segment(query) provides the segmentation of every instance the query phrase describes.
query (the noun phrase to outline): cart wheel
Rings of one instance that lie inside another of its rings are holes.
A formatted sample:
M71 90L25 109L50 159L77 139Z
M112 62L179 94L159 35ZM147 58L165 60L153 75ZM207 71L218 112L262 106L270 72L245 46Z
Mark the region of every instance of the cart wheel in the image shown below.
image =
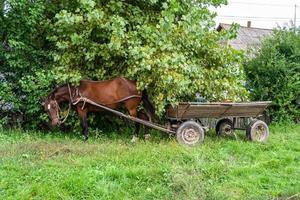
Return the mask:
M182 123L179 127L176 132L176 137L178 142L183 145L194 146L199 144L203 142L204 138L204 130L201 125L193 121L189 121Z
M234 130L233 124L232 120L228 119L224 118L226 119L222 119L217 123L216 127L216 131L217 135L222 136L228 136L232 135L232 134Z
M255 120L251 122L247 128L246 132L247 138L253 141L264 142L266 141L269 135L269 129L266 123L260 120Z

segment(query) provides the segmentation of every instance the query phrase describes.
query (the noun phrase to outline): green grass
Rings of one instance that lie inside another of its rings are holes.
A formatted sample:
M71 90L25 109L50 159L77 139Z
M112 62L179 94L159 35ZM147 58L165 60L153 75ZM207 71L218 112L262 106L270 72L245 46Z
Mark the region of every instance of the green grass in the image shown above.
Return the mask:
M174 140L156 133L149 142L141 140L134 144L130 143L131 134L99 134L92 136L88 142L83 142L79 135L65 135L57 133L42 133L15 131L1 131L0 136L0 199L124 199L252 199L285 199L300 192L300 125L280 126L271 126L271 133L268 142L264 144L255 143L244 140L242 133L238 133L238 138L217 138L210 132L206 137L203 145L193 148L182 147Z

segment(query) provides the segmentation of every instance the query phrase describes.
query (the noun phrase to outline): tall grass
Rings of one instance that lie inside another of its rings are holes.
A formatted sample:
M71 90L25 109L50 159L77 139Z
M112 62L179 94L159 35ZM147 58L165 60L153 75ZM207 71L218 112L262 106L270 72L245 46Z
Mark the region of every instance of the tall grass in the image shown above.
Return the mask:
M262 199L287 198L300 192L300 125L272 125L269 141L264 144L249 142L243 139L243 133L238 133L236 138L219 138L210 133L206 136L204 144L194 148L181 147L173 138L166 137L154 131L151 141L140 140L135 143L130 142L131 136L130 129L123 131L127 133L102 133L95 131L89 142L83 142L79 135L65 135L58 133L42 133L18 131L1 131L0 136L0 199Z

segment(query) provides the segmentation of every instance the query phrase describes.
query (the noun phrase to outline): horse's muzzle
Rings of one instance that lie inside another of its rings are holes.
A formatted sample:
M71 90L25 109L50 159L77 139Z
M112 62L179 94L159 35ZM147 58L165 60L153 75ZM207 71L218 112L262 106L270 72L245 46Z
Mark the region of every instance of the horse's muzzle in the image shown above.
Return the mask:
M59 125L59 120L56 118L52 120L51 123L52 126L56 126Z

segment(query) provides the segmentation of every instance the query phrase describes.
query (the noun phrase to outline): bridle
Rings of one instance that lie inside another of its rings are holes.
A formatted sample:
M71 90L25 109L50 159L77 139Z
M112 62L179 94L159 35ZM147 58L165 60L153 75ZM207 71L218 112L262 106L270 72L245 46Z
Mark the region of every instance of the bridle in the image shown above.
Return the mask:
M60 118L60 114L58 114L62 111L56 99L53 100L55 105L56 111L56 118L58 121L58 125L60 125L64 123L67 119L69 115L71 108L71 104L73 104L72 101L73 103L73 99L71 94L71 90L69 84L68 85L68 89L70 97L70 101L68 105L68 109L67 114L62 121ZM52 109L51 108L51 104L48 104L48 110Z
M60 106L59 105L55 99L55 102L57 106L57 112L58 124L60 125L64 123L68 117L70 112L71 106L71 101L68 105L68 109L67 114L63 120L61 122L60 118L59 113L61 110Z
M55 100L54 100L56 115L54 119L57 119L58 121L58 125L60 125L64 123L68 117L70 112L71 107L71 103L69 103L69 105L68 109L67 114L62 121L60 118L60 114L58 114L62 111L57 101ZM48 106L48 110L52 109L51 108L51 104L49 102Z

